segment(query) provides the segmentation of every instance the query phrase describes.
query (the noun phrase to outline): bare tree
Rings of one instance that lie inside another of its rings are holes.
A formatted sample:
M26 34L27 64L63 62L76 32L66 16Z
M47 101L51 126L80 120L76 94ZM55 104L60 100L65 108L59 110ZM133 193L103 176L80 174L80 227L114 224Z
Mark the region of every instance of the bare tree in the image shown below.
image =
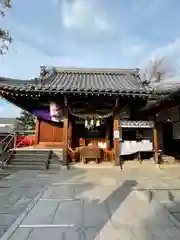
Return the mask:
M9 43L13 42L12 41L12 39L10 35L9 31L5 30L1 28L0 29L0 55L4 55L7 52ZM0 0L0 13L1 17L5 17L5 14L4 9L7 8L11 8L11 0Z
M152 83L159 82L163 80L171 77L175 75L176 71L174 67L173 67L171 62L165 57L161 57L150 61L147 67L146 67L140 71L142 82L146 81L150 83Z

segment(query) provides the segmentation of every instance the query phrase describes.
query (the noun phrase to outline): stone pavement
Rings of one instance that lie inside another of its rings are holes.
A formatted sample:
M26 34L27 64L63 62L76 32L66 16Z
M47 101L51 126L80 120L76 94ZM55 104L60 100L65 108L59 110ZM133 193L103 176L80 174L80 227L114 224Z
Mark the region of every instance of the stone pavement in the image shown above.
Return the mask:
M19 223L15 222L16 227L15 232L7 231L1 239L20 240L53 239L72 240L91 240L95 239L100 240L105 239L118 240L152 240L156 239L171 240L180 240L180 223L176 220L179 219L180 211L179 205L180 201L180 176L176 170L176 177L173 176L173 172L169 171L161 171L155 168L145 169L141 168L134 169L128 168L121 172L118 168L114 169L95 169L82 168L80 169L63 170L56 172L49 171L48 173L32 172L20 172L15 176L3 181L4 184L15 184L13 179L17 179L16 188L18 189L17 193L13 192L10 199L15 205L14 210L18 209L18 204L23 206L33 198L40 191L40 195L32 209L23 216ZM19 189L23 186L28 189L26 193ZM5 216L3 221L6 222ZM174 217L170 215L170 211Z
M0 182L0 238L3 234L26 208L30 202L34 199L39 192L42 191L49 181L49 179L52 179L51 174L44 176L45 175L38 171L27 171L23 170L25 171L19 171L12 173L8 176L4 177ZM8 172L5 171L7 174ZM49 176L51 177L46 177Z

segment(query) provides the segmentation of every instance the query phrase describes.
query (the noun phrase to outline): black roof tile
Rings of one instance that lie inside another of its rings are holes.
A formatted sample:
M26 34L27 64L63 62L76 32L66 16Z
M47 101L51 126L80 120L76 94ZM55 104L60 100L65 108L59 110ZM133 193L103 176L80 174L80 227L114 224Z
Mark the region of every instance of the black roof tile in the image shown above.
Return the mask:
M27 91L39 91L37 90L68 92L95 92L99 93L104 92L108 94L113 93L121 94L125 93L132 94L134 93L139 94L147 94L151 92L151 90L144 87L140 79L139 72L137 69L73 69L51 68L49 69L45 68L41 68L41 72L40 77L33 80L27 80L29 81L4 78L0 78L0 89L18 90Z
M41 86L44 87L48 86L51 89L56 89L64 91L89 91L94 92L92 91L119 92L127 91L138 92L144 90L141 85L140 79L137 71L119 70L108 70L110 71L104 70L105 71L99 70L93 70L86 69L80 70L65 70L59 71L55 70L51 70L51 74L47 73L41 80Z

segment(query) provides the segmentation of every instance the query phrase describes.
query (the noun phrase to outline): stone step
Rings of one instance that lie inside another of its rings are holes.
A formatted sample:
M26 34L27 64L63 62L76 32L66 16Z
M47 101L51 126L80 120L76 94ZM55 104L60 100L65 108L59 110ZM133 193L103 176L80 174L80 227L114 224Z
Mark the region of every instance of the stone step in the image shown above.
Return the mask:
M47 156L45 157L40 158L36 156L34 157L26 157L16 156L16 155L12 157L11 161L20 161L33 162L40 161L38 162L43 162L47 160L48 158ZM53 162L58 162L63 161L63 158L54 158L54 157L50 159L52 163Z
M32 162L29 162L20 160L18 161L13 161L12 160L11 165L32 165L30 166L35 165L40 165L44 166L45 165L45 161L41 162L43 161L39 162L39 161L34 162L36 161Z
M55 161L62 161L63 159L63 157L55 158L54 157L50 160Z
M52 157L55 158L62 158L63 157L63 153L62 155L54 155L53 153Z
M5 167L8 169L17 169L20 170L18 169L27 170L46 170L45 166L33 165L9 165Z
M44 160L48 159L48 158L47 154L46 156L36 156L38 155L32 156L26 156L16 155L16 154L12 156L12 159L22 159L23 160L24 159L30 161L36 160L34 161L39 160Z
M18 154L32 155L37 154L37 155L42 154L47 154L51 151L49 150L50 151L40 150L15 150L15 153Z
M38 162L36 161L42 162L44 162L48 159L46 158L37 158L39 157L35 158L23 158L18 156L14 156L11 160L13 162L17 161L32 162Z
M0 171L0 179L2 179L6 177L11 174L12 173L10 173L6 171L2 171L4 170Z
M21 153L17 152L19 153L12 153L15 155L27 157L26 156L34 157L32 156L37 156L42 157L40 156L44 157L42 156L47 156L50 154L48 152L39 154L35 153L31 154L27 153Z

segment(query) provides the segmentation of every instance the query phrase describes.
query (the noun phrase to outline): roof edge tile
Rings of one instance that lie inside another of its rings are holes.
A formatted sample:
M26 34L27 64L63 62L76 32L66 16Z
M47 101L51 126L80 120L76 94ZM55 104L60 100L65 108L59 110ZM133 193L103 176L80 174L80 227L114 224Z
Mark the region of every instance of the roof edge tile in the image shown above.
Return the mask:
M115 68L84 68L68 67L47 67L47 70L53 69L58 73L65 72L76 73L80 72L78 73L126 73L139 74L139 69L137 68L131 69Z

